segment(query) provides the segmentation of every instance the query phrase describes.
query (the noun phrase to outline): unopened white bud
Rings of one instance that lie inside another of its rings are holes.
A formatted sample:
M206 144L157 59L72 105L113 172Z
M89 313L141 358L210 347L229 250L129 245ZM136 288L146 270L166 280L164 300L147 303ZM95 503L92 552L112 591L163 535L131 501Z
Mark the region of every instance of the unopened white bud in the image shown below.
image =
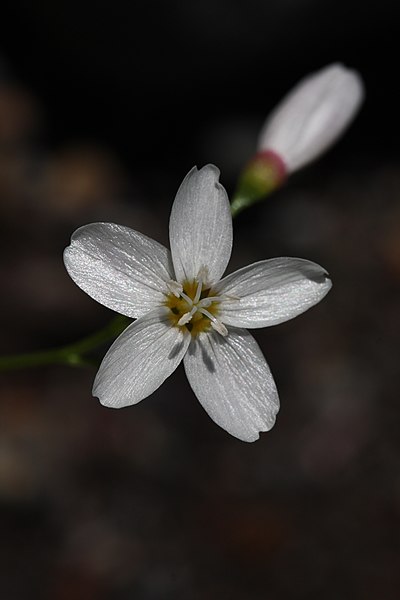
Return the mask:
M260 151L270 151L276 153L283 161L288 173L298 170L315 159L329 148L345 130L355 116L364 98L364 88L361 78L357 72L350 70L339 64L333 64L301 80L276 108L267 120L261 132L258 147Z

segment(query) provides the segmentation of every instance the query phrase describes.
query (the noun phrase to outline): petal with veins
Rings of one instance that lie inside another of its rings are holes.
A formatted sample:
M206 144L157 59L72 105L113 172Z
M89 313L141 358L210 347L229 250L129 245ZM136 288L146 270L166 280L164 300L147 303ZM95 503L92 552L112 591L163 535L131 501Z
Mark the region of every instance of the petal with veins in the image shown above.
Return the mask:
M185 178L178 191L172 209L170 219L170 241L172 257L177 281L181 282L186 279L191 280L197 277L199 273L206 266L207 283L211 284L217 282L224 272L229 261L232 247L232 221L229 202L225 189L219 182L219 171L214 165L208 165L198 171L196 167L191 170Z
M259 432L271 429L274 424L279 405L278 393L270 370L255 339L245 329L229 328L229 335L225 338L214 332L202 333L193 340L184 359L185 370L191 387L202 405L212 419L221 427L234 436L244 441L251 442L259 438Z
M165 298L164 294L169 291L167 282L174 278L169 251L159 243L136 231L126 227L110 223L94 223L80 228L73 234L70 245L64 250L64 262L70 276L80 288L93 298L105 306L124 315L135 318L142 316L162 304Z
M184 335L179 328L171 326L163 308L150 313L131 324L117 339L110 348L102 362L94 382L93 395L99 398L103 405L114 408L119 408L137 403L154 392L177 367L181 361L186 351L190 341L190 334Z
M256 328L274 325L291 319L304 312L319 302L328 292L332 285L326 271L314 262L295 258L277 258L258 262L243 268L229 275L219 282L213 289L213 293L228 297L225 301L221 302L218 317L223 323L239 327Z

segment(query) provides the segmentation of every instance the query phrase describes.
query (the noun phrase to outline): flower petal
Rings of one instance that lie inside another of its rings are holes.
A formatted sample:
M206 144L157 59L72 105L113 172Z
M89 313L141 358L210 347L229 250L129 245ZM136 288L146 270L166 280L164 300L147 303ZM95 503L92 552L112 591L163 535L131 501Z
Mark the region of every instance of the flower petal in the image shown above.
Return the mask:
M244 329L229 328L229 336L223 337L215 332L203 333L193 340L184 359L184 366L190 384L200 402L211 418L221 427L234 436L244 441L251 442L259 438L259 432L271 429L274 424L276 415L279 409L279 398L271 372L255 339Z
M184 335L180 329L171 325L162 308L148 314L131 324L117 339L110 348L102 362L93 384L93 395L98 397L103 405L115 408L119 408L137 403L154 392L177 367L181 361L186 351L190 341L190 334Z
M80 228L72 234L71 245L64 250L64 262L70 276L78 286L98 302L115 311L130 317L138 318L163 303L165 293L169 293L165 282L173 277L169 251L159 243L132 229L111 223L94 223Z
M199 172L195 166L184 179L177 193L172 209L170 219L170 241L172 257L177 280L181 282L186 279L194 279L201 269L207 268L208 285L217 282L224 272L229 261L232 247L232 221L229 202L225 189L219 182L219 170L213 165L206 165Z
M249 328L256 328L274 325L291 319L304 312L320 301L330 290L332 283L324 269L315 263L303 259L291 258L276 258L258 262L243 268L229 275L219 282L211 292L216 295L225 295L229 298L221 303L218 318L225 324Z

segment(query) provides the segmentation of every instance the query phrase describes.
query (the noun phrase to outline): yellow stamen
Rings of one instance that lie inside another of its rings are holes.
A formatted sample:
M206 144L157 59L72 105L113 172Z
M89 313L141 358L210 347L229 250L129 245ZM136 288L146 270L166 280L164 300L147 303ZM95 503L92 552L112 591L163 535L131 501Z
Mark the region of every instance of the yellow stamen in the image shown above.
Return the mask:
M221 298L213 294L211 289L206 287L200 274L197 279L184 281L181 285L173 281L168 285L170 292L166 296L165 305L169 308L168 315L172 325L180 328L184 331L189 331L193 337L204 331L208 331L211 327L223 335L227 334L226 328L217 318Z

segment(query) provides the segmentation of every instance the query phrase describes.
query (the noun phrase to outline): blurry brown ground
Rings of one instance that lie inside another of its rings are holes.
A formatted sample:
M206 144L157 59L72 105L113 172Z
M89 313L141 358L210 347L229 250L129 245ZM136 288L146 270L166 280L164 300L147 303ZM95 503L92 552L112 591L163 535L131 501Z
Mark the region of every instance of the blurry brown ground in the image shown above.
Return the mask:
M323 264L330 271L335 287L323 303L292 322L254 333L276 377L282 405L275 428L253 444L241 443L217 427L202 410L180 369L151 397L133 408L117 411L102 408L89 392L95 371L55 367L2 374L0 382L0 506L1 510L0 595L2 599L88 600L219 599L321 599L394 600L400 588L399 549L399 432L398 380L400 244L400 171L398 162L348 154L346 161L327 159L294 178L277 194L235 221L235 248L230 269L267 257L283 255L301 256ZM186 171L169 173L149 166L142 176L132 176L110 148L78 141L55 148L42 140L46 116L29 90L4 80L0 84L0 123L1 353L22 352L66 344L101 327L113 316L74 286L63 268L62 251L75 227L99 219L128 225L167 244L167 222L173 196ZM231 135L242 149L255 132L234 119L218 129L209 128L196 151L198 155L230 153L232 159L222 182L232 191L235 174Z

